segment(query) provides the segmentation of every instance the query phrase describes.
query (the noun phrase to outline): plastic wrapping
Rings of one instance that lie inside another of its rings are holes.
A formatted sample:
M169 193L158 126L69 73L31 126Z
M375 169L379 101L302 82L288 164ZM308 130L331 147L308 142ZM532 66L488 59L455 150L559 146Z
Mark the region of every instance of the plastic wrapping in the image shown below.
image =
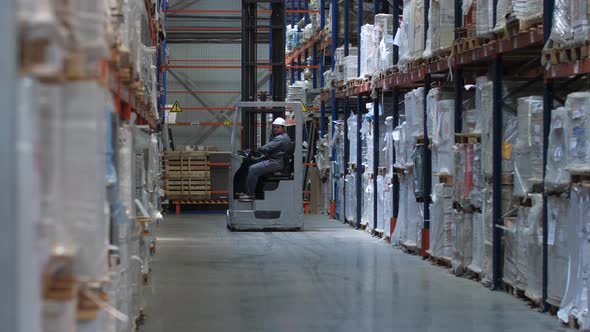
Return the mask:
M482 209L483 199L483 192L485 185L485 181L482 170L481 157L481 144L472 144L473 152L472 175L472 187L469 199L471 205L478 209Z
M569 260L567 276L567 284L561 305L561 309L556 313L559 319L567 323L571 314L577 318L580 325L580 329L586 329L590 328L590 317L588 317L589 306L588 291L588 273L590 273L590 255L588 255L590 248L590 243L588 237L590 233L588 224L590 220L590 188L582 187L572 187L570 195L570 205L567 223L566 240L568 244L568 251Z
M494 10L493 6L495 1L491 0L476 0L476 11L475 18L476 32L476 36L481 37L489 37L492 32L494 21L493 23L494 18L493 16Z
M532 202L532 206L529 212L527 220L527 224L523 232L524 239L521 239L525 242L526 250L526 254L522 256L527 263L527 284L525 290L525 295L530 299L536 301L540 301L542 297L542 265L543 267L542 232L543 198L541 194L529 194Z
M483 229L483 269L481 277L483 283L490 283L493 277L492 274L493 268L492 269L493 230L493 201L492 190L487 187L484 191L484 199L482 207Z
M393 125L393 117L388 116L385 121L385 132L383 136L383 146L384 158L385 162L386 174L393 174L393 156L394 152Z
M454 1L450 0L432 0L430 4L428 15L429 27L428 25L426 47L423 53L423 57L429 57L437 54L442 50L449 48L452 44L454 39Z
M431 256L449 258L453 257L453 239L451 234L453 219L453 194L453 187L442 184L436 184L433 189L432 198L430 233L430 252Z
M362 159L363 165L365 166L368 173L373 173L374 167L374 157L373 148L374 144L373 133L373 119L371 115L367 114L364 121L361 129Z
M403 3L403 21L400 26L399 35L396 35L397 42L393 43L399 46L400 59L399 64L403 69L405 65L408 62L416 58L421 57L424 51L424 31L425 27L424 20L424 12L425 8L423 0L418 0L414 1L407 1Z
M567 116L565 125L567 132L567 164L566 169L571 173L590 173L590 92L576 92L568 95L565 106L567 110Z
M374 211L373 205L374 203L374 190L373 181L370 176L366 171L363 175L362 186L362 190L363 200L361 218L361 225L367 225L367 229L373 229Z
M366 24L361 27L361 41L360 43L362 52L361 53L360 76L363 77L372 74L374 70L375 66L375 59L373 55L375 46L372 39L374 26L370 24Z
M482 136L481 140L483 173L486 178L492 177L492 166L493 136L491 122L492 124L493 106L493 82L486 82L481 84L478 88L481 98L481 109L480 114L482 114L482 123L489 124L482 127Z
M470 264L468 265L468 269L476 273L480 273L482 272L484 256L484 245L483 222L483 217L481 213L474 213L472 217L472 258Z
M413 186L414 190L413 190L415 198L424 198L425 194L424 189L424 176L426 176L423 171L424 167L424 158L423 160L424 153L424 149L425 149L424 145L416 145L413 150L413 155L412 155L414 167L413 178Z
M569 187L570 179L570 173L566 170L567 160L566 156L567 150L567 130L565 126L566 125L568 110L562 107L561 107L552 111L552 112L548 142L548 154L545 181L545 189L550 192L563 191Z
M453 174L454 167L453 156L454 132L454 100L442 100L438 102L437 113L433 122L434 129L433 132L433 144L437 147L438 169L439 173L448 174Z
M548 196L548 237L547 241L548 247L548 275L547 302L555 306L559 307L566 290L567 282L567 273L569 261L569 253L568 230L570 226L568 218L569 207L570 199L563 197Z
M377 188L376 186L377 193L377 215L376 217L377 221L376 230L383 233L385 227L384 222L384 212L385 206L384 208L385 190L384 179L383 175L377 175Z
M543 174L543 98L539 96L518 98L517 119L518 123L517 130L517 140L514 152L514 196L523 197L532 190L533 185L542 183Z
M452 215L451 230L451 235L453 251L452 255L451 264L454 275L462 275L465 271L466 267L470 264L472 257L472 221L473 215L470 213L466 213L459 211L454 211Z
M458 144L454 146L454 161L456 168L454 171L454 201L460 203L458 204L464 205L465 189L465 175L466 153L466 144Z
M393 15L389 14L377 14L375 17L375 26L372 37L375 47L374 51L375 63L375 71L382 72L394 65L392 53L393 53L393 41L394 37L391 33L391 28L393 25Z
M64 202L63 222L67 231L64 235L68 237L60 239L61 243L77 252L74 263L74 272L81 277L87 277L97 280L104 277L107 271L107 267L108 217L105 212L106 196L106 156L105 105L110 95L100 84L92 82L77 82L64 85L63 126L67 129L67 138L62 141L65 154L62 166L63 178L63 193L62 198Z
M349 159L352 163L356 163L357 157L357 134L359 129L357 129L358 125L357 124L357 115L352 113L351 113L348 119L347 118L348 131L349 149L350 153L349 155Z
M550 39L551 43L557 43L557 45L548 45L551 46L574 46L583 45L589 38L590 29L588 20L590 8L587 1L581 0L556 0L554 9Z
M358 56L356 55L349 55L345 57L344 58L343 64L344 62L343 71L343 81L347 81L358 78Z
M513 19L518 19L522 21L531 20L537 18L542 17L543 4L543 0L498 0L496 10L497 22L496 20L495 30L503 30L507 22Z
M391 229L391 220L393 216L393 190L392 179L390 175L386 175L384 178L383 195L383 231L384 236L390 238L392 230Z
M400 175L399 178L399 207L396 226L392 233L391 240L394 245L399 245L407 240L407 234L408 214L410 213L408 210L408 201L410 198L413 199L413 193L409 191L408 182L412 180L410 175Z
M420 87L409 92L404 96L405 109L406 123L406 129L407 127L406 135L412 139L412 140L416 137L420 136L424 134L424 122L423 124L424 116L424 88Z

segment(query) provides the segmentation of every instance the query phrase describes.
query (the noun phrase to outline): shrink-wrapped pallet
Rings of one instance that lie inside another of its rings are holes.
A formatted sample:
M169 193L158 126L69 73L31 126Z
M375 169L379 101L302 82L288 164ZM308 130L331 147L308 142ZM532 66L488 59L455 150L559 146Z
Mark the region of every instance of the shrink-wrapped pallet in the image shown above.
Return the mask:
M550 42L545 46L550 47L578 46L583 44L590 39L589 19L590 15L590 7L587 0L556 0L553 15L552 25L550 37Z
M571 188L570 199L570 204L567 222L566 238L567 236L569 262L567 273L567 286L562 300L560 309L557 314L558 318L565 323L569 322L570 315L575 317L580 325L580 329L586 329L590 328L590 319L587 315L589 308L589 303L588 292L589 288L587 275L590 271L590 243L588 240L588 220L590 220L590 189L586 187L579 187L575 186Z
M464 165L466 164L466 144L456 144L454 147L454 158L455 170L453 171L454 175L453 180L454 178L454 201L462 205L466 205L464 201L465 193L465 169Z
M375 27L373 33L375 63L375 71L382 72L394 65L393 60L393 41L394 37L391 30L393 26L393 15L389 14L377 14L375 17Z
M357 158L357 132L358 134L357 115L352 113L347 120L348 131L349 149L350 152L349 157L350 162L356 164Z
M391 234L391 219L393 216L393 188L391 175L387 175L384 177L383 196L383 212L382 217L383 215L383 233L386 237L390 238Z
M407 126L407 130L406 134L412 138L418 137L424 135L424 88L420 87L409 92L404 96L405 108L405 113Z
M362 185L361 192L363 199L363 204L361 218L361 224L366 225L368 229L373 229L374 213L374 191L373 180L371 179L372 173L370 176L368 172L363 173L363 180Z
M517 19L521 21L521 27L524 21L539 21L542 19L543 7L543 0L498 0L496 8L496 24L494 28L496 30L501 30L505 28L507 22L514 19Z
M420 207L412 193L415 192L414 183L411 177L408 177L406 183L408 192L406 212L406 240L403 244L409 247L413 247L419 245L421 229L421 224L423 219L423 215L418 211L421 211Z
M473 144L472 147L473 147L472 180L472 187L469 199L470 204L474 206L475 208L480 209L482 208L483 200L483 191L485 187L485 181L482 170L481 157L481 144Z
M416 58L421 57L424 50L424 0L417 0L415 1L407 1L403 3L403 20L397 33L394 40L394 45L398 45L400 57L399 64L403 69L406 64Z
M452 217L451 230L452 248L453 250L451 262L452 270L455 275L462 275L467 267L470 263L472 258L472 222L473 214L471 213L457 211L453 211Z
M430 57L438 54L442 51L448 49L453 44L455 28L454 23L454 1L448 0L434 0L430 2L430 6L428 14L428 20L429 24L427 32L426 48L423 53L423 57Z
M492 191L489 187L484 190L484 198L482 207L483 235L483 264L481 278L483 283L486 284L490 283L493 277L492 273L493 269L492 264L493 228L493 200Z
M433 189L432 200L430 230L430 255L437 257L442 257L450 259L453 255L453 240L452 235L453 213L453 188L454 187L442 184L436 184Z
M385 187L384 178L382 174L377 175L377 185L376 189L377 195L377 212L376 221L377 219L376 231L383 232L384 230L384 213L385 205L384 207L385 191Z
M414 169L413 174L413 189L414 195L416 199L425 199L425 187L424 183L425 179L425 176L429 176L428 174L424 174L424 163L425 145L421 144L414 147L412 156Z
M483 215L480 213L473 213L472 220L472 228L471 226L472 234L471 238L472 244L472 258L470 264L468 265L468 269L476 273L481 273L483 268L484 254L484 243L483 220Z
M343 81L347 81L358 78L358 56L356 55L349 55L344 57L343 76Z
M567 164L566 169L571 173L590 173L590 92L576 92L568 95L565 105L567 112L566 122L565 126L567 130Z
M373 39L373 32L374 26L370 24L366 24L361 27L360 47L362 51L360 57L360 77L369 76L374 72L376 59L374 58L375 46Z
M408 213L413 213L408 211L408 199L413 199L413 192L409 192L407 183L412 180L410 175L403 175L399 176L399 207L396 226L394 230L391 238L391 242L395 245L399 245L407 240L407 226L408 222L407 217Z
M355 210L356 212L356 172L351 172L345 176L345 198L346 202L345 207L345 219L348 221L354 221L356 217Z
M394 145L393 133L394 129L393 118L394 117L388 116L385 121L385 132L383 136L383 153L385 164L386 174L392 175L393 171L393 167Z
M405 122L393 129L392 136L396 159L394 166L400 168L406 163L406 153L404 143Z
M425 41L425 21L424 23L425 15L425 5L424 0L415 0L411 2L412 8L411 17L411 21L410 23L412 26L410 37L412 39L411 44L412 45L411 52L411 56L413 59L422 57L424 51Z
M438 102L437 113L433 122L433 145L437 146L438 167L440 173L447 174L453 174L454 167L453 158L454 130L454 100L441 100Z
M558 192L566 190L569 186L570 180L570 173L566 170L567 162L567 156L566 158L568 139L566 126L568 115L568 109L561 107L552 111L550 126L550 131L548 141L547 163L545 181L545 190L552 192Z
M541 194L529 194L532 204L532 206L529 212L527 220L527 224L523 231L523 238L526 249L526 254L523 253L523 259L527 264L527 284L525 290L525 294L528 298L538 302L542 297L542 278L543 256L542 241L543 243L542 227L543 205L543 198Z
M105 109L111 95L99 84L94 82L77 82L64 85L64 115L63 119L68 138L63 141L63 147L66 152L62 171L67 175L63 177L64 205L63 223L68 230L67 234L70 238L63 238L64 244L77 252L74 263L74 272L81 277L87 277L98 280L106 275L107 269L107 247L109 236L108 217L105 212L106 196L106 152Z
M547 301L554 306L559 307L565 293L567 284L567 273L569 262L569 250L570 244L568 240L568 231L571 226L569 222L568 216L570 200L566 197L548 196L548 236L547 240L548 250Z
M476 0L474 1L476 9L475 16L475 20L476 36L483 38L491 37L494 24L494 19L493 15L494 11L494 0Z
M518 124L516 145L514 149L514 178L515 182L514 195L520 197L524 197L533 189L533 185L541 183L543 176L543 98L538 96L518 98L517 117Z

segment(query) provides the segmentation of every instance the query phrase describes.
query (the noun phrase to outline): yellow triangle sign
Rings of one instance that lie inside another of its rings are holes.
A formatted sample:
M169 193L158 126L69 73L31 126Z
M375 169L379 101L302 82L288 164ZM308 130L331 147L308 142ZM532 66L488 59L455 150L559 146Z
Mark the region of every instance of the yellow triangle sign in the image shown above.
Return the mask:
M179 103L180 102L176 101L175 102L170 112L179 113L179 112L183 112L182 108Z
M306 105L304 104L306 103L301 102L302 108L302 112L308 112L308 109Z
M230 126L231 124L230 120L229 119L225 119L224 121L224 125L226 126Z

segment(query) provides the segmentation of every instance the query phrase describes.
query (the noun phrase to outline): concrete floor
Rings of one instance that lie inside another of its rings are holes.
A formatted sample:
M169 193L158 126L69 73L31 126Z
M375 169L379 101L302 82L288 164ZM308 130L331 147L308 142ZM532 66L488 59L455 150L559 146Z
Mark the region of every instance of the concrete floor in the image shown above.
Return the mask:
M406 254L367 234L322 216L307 216L304 233L232 233L225 228L225 215L183 215L166 217L158 232L158 251L152 266L152 282L146 296L146 321L140 332L237 331L326 331L332 332L359 331L566 331L554 317L536 312L521 301L503 292L493 292L473 281L453 276L444 269L431 265L417 257Z

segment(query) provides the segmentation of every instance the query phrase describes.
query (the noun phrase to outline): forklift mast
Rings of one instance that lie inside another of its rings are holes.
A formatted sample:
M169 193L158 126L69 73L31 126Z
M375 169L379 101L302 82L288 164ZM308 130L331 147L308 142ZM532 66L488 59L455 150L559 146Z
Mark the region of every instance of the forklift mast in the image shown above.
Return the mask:
M257 101L257 66L262 65L271 65L272 92L271 101L285 101L286 89L285 45L286 41L285 14L285 0L242 0L242 37L241 68L241 101ZM257 127L257 119L260 114L264 114L268 112L242 112L242 149L251 149L256 147ZM270 64L257 62L258 29L262 27L269 27L268 31L264 28L260 33L269 33L268 40L271 44ZM270 3L271 9L270 27L266 25L259 25L257 16L258 4ZM284 108L272 108L273 118L286 116ZM263 132L266 127L265 116L260 116L261 126Z

